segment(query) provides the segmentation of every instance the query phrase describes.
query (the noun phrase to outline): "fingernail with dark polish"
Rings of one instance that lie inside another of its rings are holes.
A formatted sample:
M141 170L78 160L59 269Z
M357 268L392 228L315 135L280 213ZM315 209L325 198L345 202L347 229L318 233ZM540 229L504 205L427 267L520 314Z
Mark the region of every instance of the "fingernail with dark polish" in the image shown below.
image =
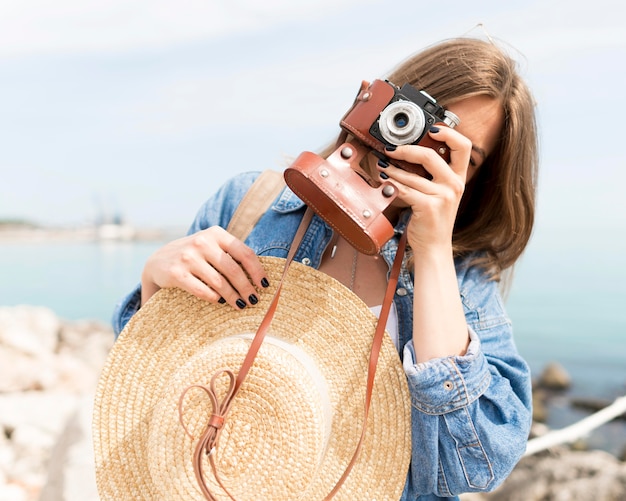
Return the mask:
M396 150L397 148L397 146L392 144L386 144L385 146L385 150L387 151L391 151L391 152Z
M248 299L251 304L253 305L257 304L259 300L255 294L251 294Z
M440 128L436 126L431 126L429 130L432 133L436 133L440 131Z
M236 304L240 309L244 309L246 307L246 303L240 298L238 300L237 298Z
M262 278L261 283L261 285L265 288L269 287L269 282L267 278Z
M226 300L222 297L220 297L218 301L219 304L225 304L226 302Z
M383 168L387 168L389 165L390 164L386 161L381 159L379 159L377 163L379 167Z
M389 179L389 177L386 173L382 172L380 172L380 176L381 178L387 180L385 179Z

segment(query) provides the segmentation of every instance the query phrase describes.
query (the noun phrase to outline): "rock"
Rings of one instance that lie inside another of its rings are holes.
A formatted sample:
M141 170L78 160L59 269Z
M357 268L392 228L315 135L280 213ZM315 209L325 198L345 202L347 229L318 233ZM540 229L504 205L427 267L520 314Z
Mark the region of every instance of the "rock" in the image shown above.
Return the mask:
M552 362L546 366L539 379L538 384L540 388L544 388L552 390L563 390L568 389L571 385L571 378L570 376L563 366L556 362Z
M114 337L110 327L97 322L67 322L60 320L50 309L25 306L0 308L0 501L35 501L45 494L50 501L97 500L90 431L91 403L101 368L113 343Z
M30 499L27 491L23 488L15 484L2 484L0 487L0 498L4 501L27 501Z
M18 351L35 357L47 355L55 351L58 341L58 336L62 321L49 308L28 306L17 306L15 307L0 307L0 344Z
M57 375L50 366L53 362L53 356L49 354L36 356L22 352L13 347L0 344L0 393L16 392L34 390L40 390L54 386Z
M29 491L38 492L48 479L47 462L51 451L65 425L66 420L76 406L77 396L69 393L19 392L0 395L0 424L8 438L3 445L4 453L11 460L5 461L0 460L0 464L7 483L14 483Z
M18 306L13 308L5 307L0 307L0 392L35 390L51 387L56 383L57 374L53 367L56 349L58 345L61 322L49 308Z
M579 438L572 443L570 444L570 448L574 451L585 451L589 450L589 446L587 440L584 438Z
M458 497L460 497L460 501L481 501L485 500L484 494L480 493L467 493L462 495Z
M69 419L52 452L49 464L48 481L41 493L39 501L99 501L96 485L91 428L93 404L93 394L86 394L81 398L76 411Z
M9 434L5 428L1 428L0 431L0 485L8 484L8 477L7 473L15 462L15 452L8 436ZM3 499L1 495L0 499Z
M62 322L47 308L19 306L12 309L7 307L0 308L0 393L35 390L54 390L61 389L74 392L90 391L97 381L99 370L105 359L113 340L111 329L107 326L96 322Z
M547 422L548 416L548 412L546 404L546 397L545 392L541 389L535 389L532 394L532 401L533 421L543 423Z
M550 431L550 429L546 424L539 422L533 422L531 427L530 434L530 438L542 436L546 434Z
M483 494L479 492L469 492L466 494L461 494L459 497L461 501L483 501L486 499L484 494Z
M14 439L15 432L22 426L37 427L56 436L62 430L69 415L75 407L78 395L67 392L17 392L15 393L0 394L0 425L11 430L11 439Z
M570 403L572 407L587 411L594 413L599 411L609 406L614 402L612 400L590 397L576 397L570 399ZM626 413L624 413L619 416L614 419L626 420Z
M89 321L79 321L75 322L65 322L60 330L59 341L59 354L68 353L72 356L84 362L91 367L101 367L104 362L113 343L113 335L110 327L99 322Z
M523 458L503 485L491 493L482 495L486 501L543 501L556 500L579 501L616 501L626 499L626 465L610 454L600 450L581 452L576 452L561 447L550 452Z

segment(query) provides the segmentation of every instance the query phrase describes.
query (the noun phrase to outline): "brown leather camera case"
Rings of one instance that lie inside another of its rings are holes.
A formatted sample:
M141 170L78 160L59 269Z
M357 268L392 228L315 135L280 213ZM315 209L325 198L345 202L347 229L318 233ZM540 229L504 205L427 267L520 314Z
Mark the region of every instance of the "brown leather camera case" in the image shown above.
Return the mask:
M377 187L370 186L357 172L361 170L358 163L369 150L361 145L343 143L326 160L319 155L309 152L303 152L284 173L286 183L297 195L356 249L362 253L370 255L377 254L384 243L394 235L393 227L383 212L397 196L394 186L387 182Z

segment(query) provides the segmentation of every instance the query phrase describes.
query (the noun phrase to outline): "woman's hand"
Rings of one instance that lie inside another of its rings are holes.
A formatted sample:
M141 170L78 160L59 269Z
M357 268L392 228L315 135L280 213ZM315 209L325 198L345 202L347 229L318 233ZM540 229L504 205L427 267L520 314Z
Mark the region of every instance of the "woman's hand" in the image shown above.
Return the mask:
M378 167L383 178L388 177L399 190L398 198L412 209L412 216L407 229L408 242L413 251L414 290L413 341L416 362L421 363L431 359L464 354L469 343L468 330L459 294L452 249L452 233L460 201L464 191L472 145L471 141L451 128L444 127L429 132L436 140L445 142L450 150L450 164L446 163L432 148L411 145L399 147L387 155L393 159L400 159L416 164L421 164L432 176L431 180L392 166L385 167L379 162Z
M396 150L386 152L389 158L402 160L415 164L421 164L431 175L432 179L428 179L393 166L384 167L385 162L379 162L378 168L383 178L387 177L399 190L398 198L412 209L412 216L408 229L408 242L415 253L435 248L451 248L453 227L460 202L465 186L472 145L471 141L452 128L443 127L431 129L430 136L438 141L446 143L450 151L450 160L449 164L431 148L417 145L398 146Z
M234 307L241 309L248 305L256 304L258 300L255 287L265 287L269 285L265 272L258 258L250 248L219 226L214 226L197 233L171 242L156 251L147 261L142 274L142 305L161 288L170 287L178 287L201 299L211 302L227 302Z

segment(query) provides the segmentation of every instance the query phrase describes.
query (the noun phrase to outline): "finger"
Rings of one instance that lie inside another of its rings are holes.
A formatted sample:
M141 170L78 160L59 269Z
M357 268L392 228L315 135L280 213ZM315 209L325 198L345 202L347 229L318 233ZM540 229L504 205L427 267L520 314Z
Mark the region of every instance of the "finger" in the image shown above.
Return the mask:
M466 137L450 127L441 126L443 127L433 127L429 132L430 137L438 141L443 142L447 145L450 152L450 161L448 165L456 174L461 176L465 179L470 160L472 145L471 141Z
M402 146L398 146L396 151L387 154L391 160L390 164L393 165L393 159L401 160L413 164L422 166L429 173L433 180L442 178L448 175L452 172L449 166L443 158L431 148L418 145L406 145Z
M232 286L230 282L225 276L212 266L205 262L200 262L190 272L191 277L188 282L193 285L194 289L191 293L211 302L229 303L232 306L241 309L255 301L253 298L251 303L249 296L254 293L254 289L248 281L248 291L241 293ZM248 297L248 303L242 297Z
M222 253L220 257L214 263L214 268L219 273L219 277L212 277L213 283L224 299L228 302L240 308L245 307L245 305L253 305L257 304L259 299L256 288L240 263L235 260L230 254ZM244 302L243 306L241 301Z
M419 191L425 194L436 194L438 187L433 181L425 177L408 172L385 162L378 162L377 166L381 179L391 181L398 190L403 186Z
M448 127L433 127L429 133L431 137L437 141L446 143L450 152L450 162L448 163L436 152L431 148L418 145L407 145L399 146L393 151L387 150L385 153L389 158L403 160L410 163L422 165L434 178L440 178L448 176L451 171L465 179L469 162L471 151L471 143L467 138L456 131Z
M396 186L397 190L397 197L409 206L413 208L424 207L428 204L428 202L434 195L397 182Z
M221 293L214 287L209 286L204 280L190 273L188 277L186 277L181 287L182 288L191 294L203 300L213 303L220 303L225 302Z
M256 286L260 288L265 288L269 286L269 281L264 268L258 257L253 250L242 242L231 235L227 233L226 243L227 247L226 251L231 258L242 267Z
M398 192L398 197L406 203L412 206L420 205L429 198L437 198L443 200L459 200L463 193L465 185L461 177L452 172L451 169L447 168L448 174L445 180L441 180L434 177L431 180L390 165L386 167L384 162L377 165L381 178L389 181L395 186Z

